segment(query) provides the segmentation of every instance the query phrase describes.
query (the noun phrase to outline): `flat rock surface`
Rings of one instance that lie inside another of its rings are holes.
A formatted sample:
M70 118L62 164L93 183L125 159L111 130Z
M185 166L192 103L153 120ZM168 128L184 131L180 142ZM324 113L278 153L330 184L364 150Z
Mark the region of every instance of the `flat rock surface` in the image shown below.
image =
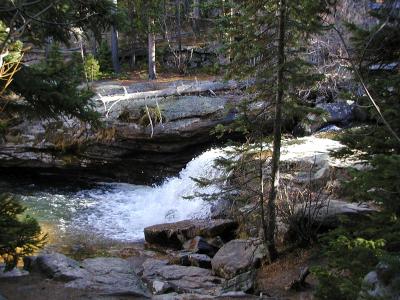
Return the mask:
M36 258L36 263L42 273L51 278L55 280L64 281L68 282L76 279L86 277L88 276L88 272L82 268L78 262L59 253L40 255Z
M95 258L91 259L87 259L82 262L82 266L89 274L88 276L75 280L67 284L68 287L93 290L102 294L109 295L143 296L145 297L150 295L140 278L137 276L132 267L126 260L118 258Z
M167 261L152 259L147 259L143 265L144 269L142 276L145 281L151 286L154 286L154 281L158 284L163 283L168 285L171 287L171 291L181 293L197 293L213 295L219 294L220 290L220 285L224 280L215 276L213 276L211 270L190 266L168 265Z
M90 259L86 259L80 263L59 253L39 255L35 261L39 272L49 278L58 281L66 282L65 287L67 288L85 290L98 294L112 296L133 296L148 297L151 295L144 284L135 272L135 266L127 260L119 258L114 258L102 257Z

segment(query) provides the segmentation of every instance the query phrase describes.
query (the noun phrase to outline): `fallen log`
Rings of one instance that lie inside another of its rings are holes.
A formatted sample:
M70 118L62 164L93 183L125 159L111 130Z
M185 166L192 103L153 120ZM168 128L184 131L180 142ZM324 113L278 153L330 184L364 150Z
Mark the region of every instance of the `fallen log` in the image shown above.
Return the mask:
M124 100L134 100L150 98L160 98L172 96L180 96L195 93L200 93L209 92L214 93L218 91L230 90L240 88L245 86L244 84L240 84L237 82L232 80L227 82L215 81L192 82L189 84L182 84L178 86L172 86L165 89L150 91L142 92L128 93L124 87L122 87L124 90L124 94L119 94L108 96L103 96L99 93L97 93L97 98L94 99L106 103Z

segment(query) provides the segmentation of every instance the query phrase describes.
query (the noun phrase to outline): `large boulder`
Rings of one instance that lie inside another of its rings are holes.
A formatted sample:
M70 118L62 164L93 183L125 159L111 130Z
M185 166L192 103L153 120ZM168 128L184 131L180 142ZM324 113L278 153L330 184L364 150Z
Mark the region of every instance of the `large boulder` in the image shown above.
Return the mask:
M192 266L168 265L168 261L153 259L147 259L143 265L144 270L142 276L149 286L153 287L153 293L159 293L154 287L168 287L169 290L179 293L199 293L213 295L218 295L220 292L220 285L224 280L220 278L213 276L211 270Z
M236 229L238 225L235 221L224 219L217 219L215 220L186 220L174 223L168 223L151 226L144 229L145 238L146 242L155 245L177 249L182 249L183 245L185 242L198 236L209 238L220 236L223 240L229 240L233 238Z
M265 248L261 241L256 239L243 240L237 239L238 240L233 240L224 245L216 254L212 260L212 269L215 274L226 279L231 279L240 274L256 268L260 265L262 260L266 257L267 253Z

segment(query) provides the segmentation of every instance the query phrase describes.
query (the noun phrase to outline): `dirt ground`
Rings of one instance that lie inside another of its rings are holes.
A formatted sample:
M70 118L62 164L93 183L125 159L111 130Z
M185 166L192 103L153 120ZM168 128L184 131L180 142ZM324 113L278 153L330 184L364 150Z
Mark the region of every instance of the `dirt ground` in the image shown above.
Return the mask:
M288 288L293 281L298 279L302 269L306 267L310 267L319 263L319 261L315 257L315 249L299 249L282 257L275 262L269 265L265 265L260 268L257 274L258 281L257 282L259 290L264 291L265 295L278 299L303 300L311 300L315 299L313 296L313 292L317 282L316 278L310 274L306 279L306 283L310 286L300 291L295 291L288 289Z

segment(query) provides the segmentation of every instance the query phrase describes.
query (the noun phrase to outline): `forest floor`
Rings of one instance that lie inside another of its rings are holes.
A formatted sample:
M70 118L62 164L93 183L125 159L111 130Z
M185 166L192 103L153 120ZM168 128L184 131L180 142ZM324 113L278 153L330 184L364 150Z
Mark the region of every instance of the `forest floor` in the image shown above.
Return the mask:
M318 257L315 247L308 249L297 249L281 256L279 259L271 264L265 264L258 270L257 277L257 285L260 291L266 291L265 295L276 299L305 300L310 300L315 299L313 295L317 281L315 277L311 274L305 280L307 286L300 290L294 290L289 288L292 282L298 279L302 269L311 267L321 263L321 257Z

